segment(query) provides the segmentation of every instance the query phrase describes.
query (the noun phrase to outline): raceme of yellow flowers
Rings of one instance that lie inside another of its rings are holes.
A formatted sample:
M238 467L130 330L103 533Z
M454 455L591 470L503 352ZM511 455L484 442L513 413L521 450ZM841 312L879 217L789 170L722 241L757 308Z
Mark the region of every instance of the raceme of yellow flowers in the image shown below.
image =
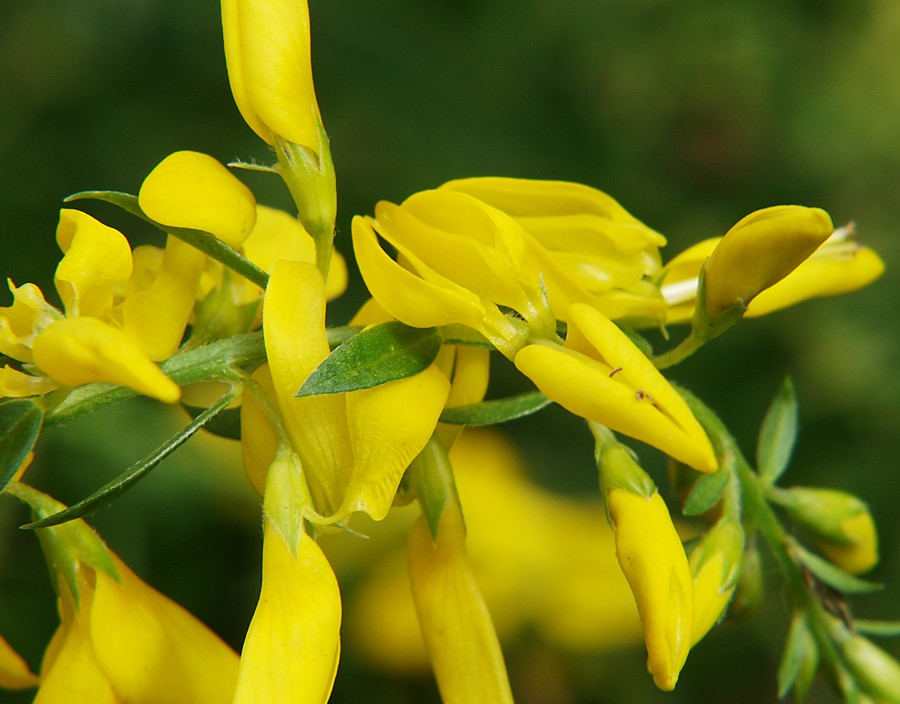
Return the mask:
M852 291L875 281L884 267L876 252L853 241L853 226L836 228L825 211L792 204L765 208L743 217L721 238L706 240L665 261L665 239L600 190L577 183L493 177L452 180L352 219L354 257L371 298L346 327L326 328L326 305L347 287L347 265L332 249L336 204L334 168L313 85L307 4L293 0L222 0L222 21L229 78L237 107L251 129L275 151L274 167L296 202L297 215L265 207L225 165L200 152L176 151L148 173L137 195L102 190L75 194L61 213L55 238L63 254L55 273L58 306L32 284L9 284L13 303L0 309L0 477L4 493L28 505L50 570L61 622L36 672L0 638L0 688L37 688L36 702L148 702L320 703L328 701L339 668L343 606L338 578L319 542L361 512L378 522L406 511L408 586L397 590L396 560L374 567L351 602L351 636L399 671L428 655L443 702L513 702L516 681L508 676L500 644L525 622L565 649L595 648L614 635L626 642L642 633L649 674L660 689L674 689L691 648L731 610L749 610L761 592L758 547L766 543L794 596L779 686L802 699L821 667L849 701L900 701L900 666L817 594L866 591L861 575L879 560L876 528L864 501L836 489L776 486L787 466L794 437L795 398L789 384L779 394L762 424L758 467L751 467L713 411L662 373L748 316L763 315L806 299ZM232 410L238 414L240 451L249 483L262 497L262 574L259 600L239 655L184 610L138 579L84 521L203 427ZM228 390L175 437L117 481L69 509L23 482L41 431L137 393L171 405L182 400L182 386L212 380ZM592 523L603 509L538 490L492 441L472 441L463 426L495 424L537 411L553 401L585 421L595 440L598 477L611 533ZM126 236L73 206L88 198L108 201L165 233L164 246L131 247ZM683 501L681 520L620 436L642 442L670 457L670 480ZM509 359L530 390L516 397L486 401L492 351ZM690 324L680 343L656 355L641 330ZM394 633L392 654L365 644L365 632ZM813 551L784 526L785 519L812 537Z

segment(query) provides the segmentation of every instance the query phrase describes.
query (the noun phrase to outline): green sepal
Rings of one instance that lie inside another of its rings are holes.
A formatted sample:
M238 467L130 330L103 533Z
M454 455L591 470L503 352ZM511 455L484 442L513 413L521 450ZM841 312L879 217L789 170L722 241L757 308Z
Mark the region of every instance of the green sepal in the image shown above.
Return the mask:
M461 510L452 468L446 451L438 438L433 435L423 449L411 462L404 478L406 484L418 500L433 539L436 539L441 516L445 510Z
M711 474L706 474L697 480L683 504L683 514L687 516L696 516L707 512L721 499L722 495L728 484L731 474L727 467L723 466L717 471Z
M764 483L771 485L775 483L787 467L795 444L798 426L797 419L797 401L793 383L790 378L786 378L767 411L761 426L757 446L757 463L758 471Z
M203 427L205 431L214 435L228 439L237 440L241 440L241 422L240 420L241 408L226 408L210 419ZM187 413L195 419L208 408L199 406L195 406L182 402L182 406Z
M900 621L887 621L875 620L853 619L853 625L857 632L866 635L884 637L900 637Z
M882 589L883 585L858 578L843 570L827 560L816 555L798 544L793 544L790 550L806 569L822 582L844 594L863 594L876 592Z
M483 426L497 424L528 416L548 406L552 401L539 391L532 391L501 399L492 400L474 404L445 409L439 418L441 422L458 425L464 425Z
M801 704L806 698L818 667L819 653L816 641L804 614L798 611L794 613L786 639L778 670L778 697L783 699L793 688L795 700Z
M44 412L38 404L29 399L12 399L0 403L0 491L1 493L21 467L34 446L42 428Z
M111 555L106 545L89 525L81 520L60 526L44 528L37 531L51 574L58 580L61 576L66 582L77 604L79 600L78 579L79 563L83 563L103 571L118 582L120 580ZM30 507L37 523L46 518L59 515L67 510L65 505L45 494L25 484L17 482L10 485L8 492Z
M208 422L227 407L236 398L238 390L232 389L226 393L213 405L203 411L187 426L173 436L149 455L133 465L117 477L86 498L68 508L21 526L24 529L35 529L53 526L91 515L109 504L136 484L173 452L182 445Z
M262 269L213 234L199 230L167 226L148 217L139 206L138 196L116 191L83 191L71 195L64 199L66 203L78 200L90 199L110 203L147 222L164 233L174 236L226 266L263 289L267 287L268 275Z
M370 388L389 382L410 377L423 371L435 360L442 344L442 339L436 328L414 328L396 321L390 321L362 331L339 346L311 373L296 395L298 397L346 392Z

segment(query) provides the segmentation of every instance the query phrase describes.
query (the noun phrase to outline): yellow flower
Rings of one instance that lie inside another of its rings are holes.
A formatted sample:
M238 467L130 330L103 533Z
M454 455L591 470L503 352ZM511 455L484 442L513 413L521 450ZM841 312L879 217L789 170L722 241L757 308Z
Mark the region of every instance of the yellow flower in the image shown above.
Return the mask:
M696 644L720 620L726 609L736 588L741 568L744 549L744 535L739 522L724 517L708 531L691 553L689 562L693 576L694 614L692 633L692 644Z
M266 481L262 581L260 597L243 646L234 704L324 704L329 698L337 668L340 649L341 600L338 585L331 567L314 539L303 528L303 508L305 489L299 466L288 456L281 454L271 466Z
M368 389L346 393L296 398L296 393L310 373L329 353L324 320L325 307L323 278L314 267L306 263L279 261L272 272L264 300L264 328L269 370L279 408L292 443L300 458L320 521L339 521L355 511L364 511L379 521L387 514L405 468L429 440L449 391L449 381L434 365L415 376Z
M428 523L422 515L411 529L408 548L411 587L419 622L444 704L469 704L473 702L489 702L500 704L513 701L502 653L486 606L476 583L465 547L465 529L459 507L447 505L441 515L436 538L432 538Z
M97 381L119 383L166 402L175 402L181 391L151 360L167 357L174 350L183 333L190 307L179 318L179 309L172 297L155 297L150 306L141 306L137 300L144 292L127 295L132 272L132 253L124 236L82 212L64 209L61 214L56 238L65 254L57 269L56 285L65 309L65 314L46 303L39 289L31 284L11 288L14 298L13 306L0 308L0 352L25 364L27 373L6 367L0 380L4 383L0 390L6 396L22 396L46 392L59 385L74 386Z
M41 668L40 685L35 702L42 704L70 703L75 704L170 704L226 704L232 700L238 665L237 655L207 628L179 606L141 581L119 558L112 553L83 521L78 520L51 528L38 531L56 582L61 623L47 648ZM7 491L30 504L38 517L64 509L63 505L24 485L13 483Z
M753 212L741 220L727 232L710 256L706 264L706 305L710 316L716 316L737 303L747 305L759 293L784 278L815 251L832 233L834 229L829 215L823 210L798 206L776 206Z
M276 151L279 171L297 204L301 221L316 241L317 261L321 271L327 272L336 211L336 192L335 175L327 136L323 127L314 89L310 55L309 8L305 0L222 0L221 6L226 62L232 92L239 111L249 126Z
M510 642L524 633L535 634L553 647L570 652L593 652L631 645L640 639L640 624L633 608L633 599L615 559L613 534L603 519L601 504L557 495L529 482L521 459L508 439L494 429L468 428L449 452L461 502L465 506L466 546L473 571L502 644ZM395 552L385 559L379 540L390 540L410 525L412 511L391 512L391 516L369 538L380 555L378 563L368 566L348 608L345 633L372 663L392 671L417 672L428 669L428 659L414 610L406 566ZM348 569L359 570L365 557L344 554L352 546L343 541L344 553L329 550L329 555L349 561Z
M268 144L274 145L276 135L286 140L316 150L319 140L321 121L314 89L310 55L309 16L306 0L222 0L222 19L226 62L230 84L236 104L247 124Z
M511 216L541 246L533 248L532 266L540 267L554 309L561 318L572 300L585 300L582 289L596 295L595 306L609 317L638 316L656 317L665 306L658 291L647 279L658 275L660 268L659 248L666 244L665 238L636 219L607 194L585 185L571 182L489 177L453 180L439 188L466 193Z
M39 678L32 673L24 659L16 652L4 638L0 635L0 688L11 690L27 689L38 686Z
M607 504L615 529L617 559L632 589L642 623L648 656L648 668L658 688L668 691L674 688L692 643L693 613L693 589L690 568L682 545L663 500L657 491L646 497L618 487L607 494Z
M760 291L748 303L745 317L757 317L791 306L808 299L842 294L862 288L877 279L884 270L884 264L876 252L853 241L853 225L837 229L806 258L780 280ZM669 305L666 322L679 323L690 320L693 315L699 273L705 261L717 248L723 238L711 238L696 244L676 256L663 269L661 292ZM814 220L824 227L824 219L816 215Z
M837 565L851 573L863 573L876 565L879 559L877 531L871 514L866 504L855 496L838 490L806 487L792 487L784 490L772 489L769 495L772 501L784 508L790 518L810 532L822 553Z
M577 415L604 425L654 446L675 458L701 471L712 472L718 467L708 438L684 401L653 365L615 324L590 307L577 304L571 307L568 334L565 347L547 344L533 344L522 349L515 358L516 367L527 376L550 398Z

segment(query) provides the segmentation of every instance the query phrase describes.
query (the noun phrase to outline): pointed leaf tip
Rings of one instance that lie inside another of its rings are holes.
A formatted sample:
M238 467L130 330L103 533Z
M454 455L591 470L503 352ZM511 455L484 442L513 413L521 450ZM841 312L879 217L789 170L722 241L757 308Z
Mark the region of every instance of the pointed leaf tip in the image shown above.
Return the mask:
M442 338L435 328L414 328L393 320L362 331L337 348L312 372L296 395L300 397L324 394L340 393L369 388L393 381L413 376L423 371L433 362L441 348Z

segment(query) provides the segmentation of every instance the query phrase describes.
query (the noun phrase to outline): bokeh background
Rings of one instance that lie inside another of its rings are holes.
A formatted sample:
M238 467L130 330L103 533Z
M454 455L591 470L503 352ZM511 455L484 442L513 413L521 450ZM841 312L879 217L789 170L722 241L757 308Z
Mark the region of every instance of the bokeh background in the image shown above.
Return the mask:
M883 593L850 602L859 617L900 618L900 480L900 385L898 345L900 142L900 5L893 0L398 0L310 0L317 93L339 173L338 248L348 255L350 216L450 179L476 174L576 180L607 190L640 219L669 237L668 256L700 238L717 235L755 208L783 202L824 206L838 223L856 221L860 238L882 253L889 268L870 289L838 299L818 301L744 324L671 372L718 411L751 457L759 420L786 375L796 380L803 426L787 483L844 488L868 500L881 531L883 560L871 577L889 585ZM174 0L33 0L4 4L0 38L0 268L18 284L34 281L50 292L56 260L55 225L63 196L84 189L137 190L143 177L162 157L178 149L203 150L222 160L269 160L268 151L240 119L227 87L217 3ZM201 441L184 450L118 503L91 520L112 546L147 581L184 604L238 648L258 592L259 509L228 442ZM675 694L658 693L645 673L641 644L609 651L558 652L527 631L506 647L519 702L776 702L775 672L787 621L786 595L775 585L753 620L719 628L693 651ZM185 417L138 400L42 437L30 480L68 503L84 496L163 440ZM9 499L0 502L0 631L36 666L57 620L36 539L16 531L26 513ZM535 483L578 497L597 492L589 436L580 422L557 409L508 426ZM332 702L437 702L429 674L397 679L346 646ZM291 207L279 180L262 174L241 174L264 204ZM139 240L153 236L113 211L90 205L90 211ZM357 275L355 288L328 313L335 324L343 323L363 298ZM518 382L501 372L492 392L510 392ZM812 701L834 701L824 687L816 687ZM361 568L343 584L349 600ZM0 694L0 701L29 701L29 697Z

